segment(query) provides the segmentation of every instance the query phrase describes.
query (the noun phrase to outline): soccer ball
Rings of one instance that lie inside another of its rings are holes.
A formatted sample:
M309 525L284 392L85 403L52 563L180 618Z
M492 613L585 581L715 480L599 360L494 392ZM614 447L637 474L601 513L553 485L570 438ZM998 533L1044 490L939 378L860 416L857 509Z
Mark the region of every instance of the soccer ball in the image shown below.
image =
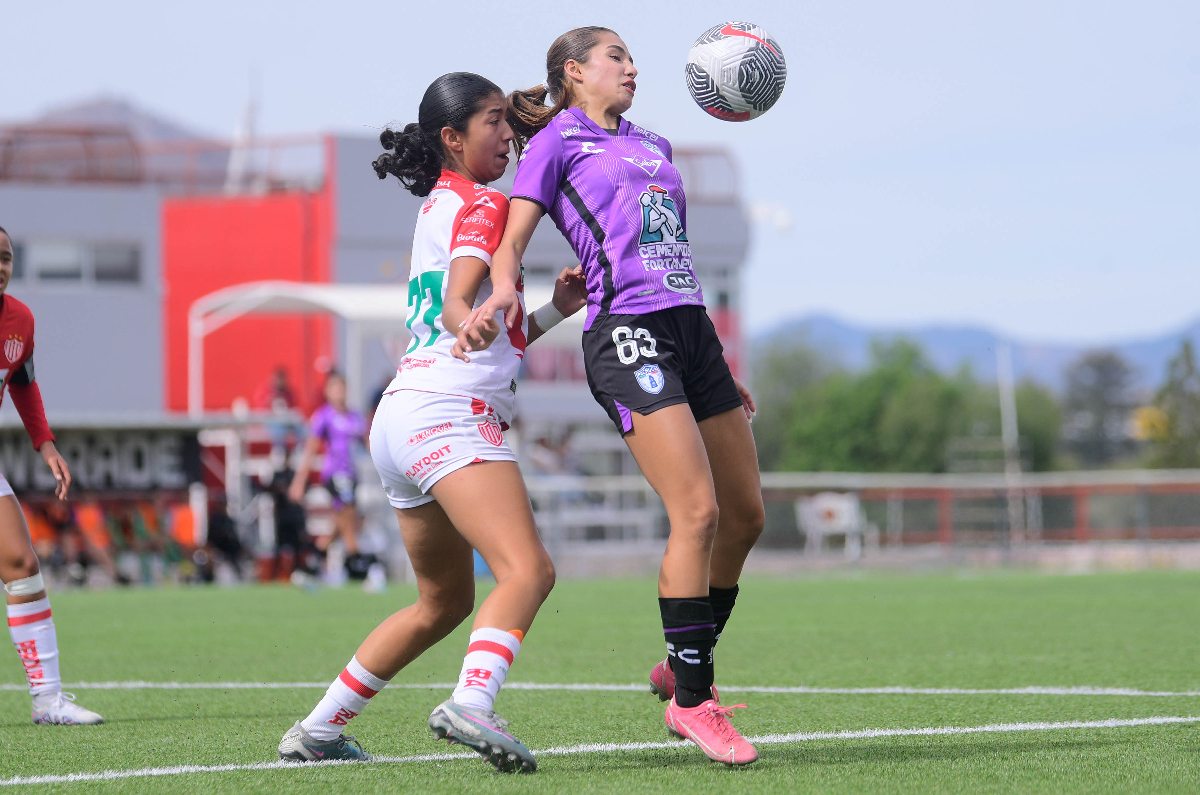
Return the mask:
M734 21L714 26L697 38L689 52L686 68L687 87L693 99L705 111L716 118L728 121L746 121L760 116L772 107L781 95L786 79L786 64L780 45L765 30L751 23Z

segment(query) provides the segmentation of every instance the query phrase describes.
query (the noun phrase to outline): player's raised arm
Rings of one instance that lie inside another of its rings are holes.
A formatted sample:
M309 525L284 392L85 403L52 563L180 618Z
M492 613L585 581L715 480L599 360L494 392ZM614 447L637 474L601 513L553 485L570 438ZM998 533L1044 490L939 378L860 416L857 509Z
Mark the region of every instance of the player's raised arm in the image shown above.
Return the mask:
M521 262L525 251L544 212L543 208L536 202L521 198L514 198L510 204L507 223L501 242L492 259L491 276L493 287L492 296L468 315L461 324L461 328L468 332L484 318L493 318L497 311L503 311L505 326L511 328L517 317L518 300L516 286L520 278Z

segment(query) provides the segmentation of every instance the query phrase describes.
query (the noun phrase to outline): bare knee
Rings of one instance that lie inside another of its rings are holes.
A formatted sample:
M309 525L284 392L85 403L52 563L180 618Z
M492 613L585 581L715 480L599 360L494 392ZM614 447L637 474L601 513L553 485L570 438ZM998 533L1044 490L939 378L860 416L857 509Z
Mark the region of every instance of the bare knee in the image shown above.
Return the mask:
M497 578L497 583L502 582L518 584L521 589L529 593L538 595L539 602L544 602L553 588L556 580L556 574L553 563L548 554L543 550L540 554L530 558L524 558L516 565L503 572L494 572Z
M16 554L5 556L3 560L3 565L0 570L5 583L33 576L39 573L40 569L38 559L33 550L27 547Z
M474 588L464 591L440 594L418 600L419 620L427 632L438 637L445 637L471 615L474 609Z
M711 548L715 538L720 514L716 502L706 500L692 503L674 510L669 509L670 529L671 539L696 545L705 548Z
M556 572L553 563L548 554L543 554L533 573L533 585L535 592L539 594L542 602L548 597L556 582Z
M739 505L734 509L728 509L721 515L728 520L727 525L731 540L750 548L756 543L763 531L765 524L765 510L762 500L757 500ZM723 527L722 534L727 531ZM729 515L732 510L733 516Z

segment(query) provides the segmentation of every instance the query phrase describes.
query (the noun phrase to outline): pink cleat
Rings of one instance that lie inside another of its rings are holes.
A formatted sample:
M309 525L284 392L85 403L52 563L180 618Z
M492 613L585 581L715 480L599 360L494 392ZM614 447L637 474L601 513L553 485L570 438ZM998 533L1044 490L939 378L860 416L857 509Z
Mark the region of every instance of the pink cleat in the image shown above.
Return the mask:
M663 660L654 666L649 675L650 687L650 692L658 697L660 701L669 701L674 697L676 678L667 658ZM712 689L713 699L719 702L718 689L713 684Z
M668 730L674 735L693 742L711 759L729 765L743 765L755 762L758 758L757 751L737 730L729 720L729 716L733 709L744 708L745 704L728 707L722 706L713 699L692 708L682 708L672 699L666 709L664 720Z
M668 701L673 699L676 681L674 673L670 667L668 658L664 658L661 662L657 663L651 671L649 676L650 686L650 692L658 697L660 701Z

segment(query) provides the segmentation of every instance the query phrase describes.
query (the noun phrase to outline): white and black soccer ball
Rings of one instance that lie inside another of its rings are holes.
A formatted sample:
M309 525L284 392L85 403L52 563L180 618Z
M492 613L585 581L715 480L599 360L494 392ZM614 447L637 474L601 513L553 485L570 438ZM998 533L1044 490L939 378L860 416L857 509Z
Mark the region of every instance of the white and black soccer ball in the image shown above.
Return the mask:
M686 68L687 87L693 99L705 111L716 118L728 121L746 121L760 116L773 106L783 91L786 78L786 64L782 50L777 41L760 27L751 23L733 21L714 26L697 38L689 52Z

